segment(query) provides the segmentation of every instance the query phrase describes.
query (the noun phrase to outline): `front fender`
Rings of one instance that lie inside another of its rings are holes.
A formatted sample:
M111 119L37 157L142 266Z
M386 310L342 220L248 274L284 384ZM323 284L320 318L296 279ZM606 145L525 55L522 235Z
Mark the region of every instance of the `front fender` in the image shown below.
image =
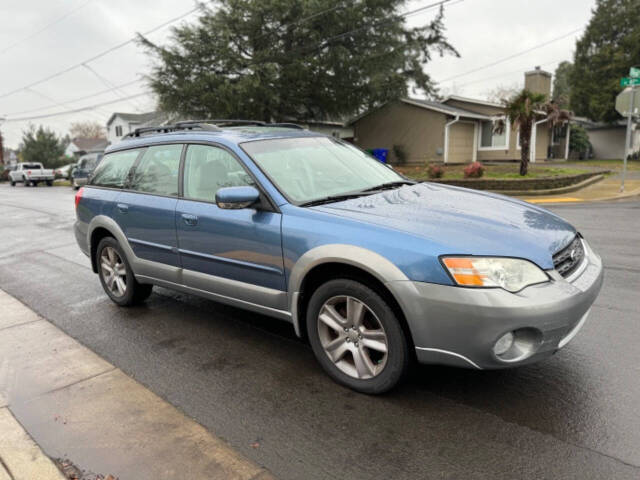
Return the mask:
M292 321L297 335L301 336L301 327L299 321L298 303L302 284L307 274L316 266L329 263L339 263L356 267L370 274L387 286L403 309L403 302L398 296L401 290L396 287L405 282L411 283L404 273L394 264L386 258L377 253L362 247L343 244L327 244L310 249L298 259L291 270L288 283L288 290L289 310L292 316Z

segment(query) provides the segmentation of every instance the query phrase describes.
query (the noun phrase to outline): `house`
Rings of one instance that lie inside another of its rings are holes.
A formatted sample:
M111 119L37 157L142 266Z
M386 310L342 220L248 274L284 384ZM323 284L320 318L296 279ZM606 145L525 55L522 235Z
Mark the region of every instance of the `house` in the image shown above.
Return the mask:
M504 118L505 112L502 105L486 101L452 95L441 101L435 101L406 98L387 103L352 120L350 124L354 129L354 142L363 149L384 148L389 149L391 161L398 160L394 150L402 149L408 163L442 162L447 163L462 163L476 161L519 161L521 154L518 132L513 130L508 121L502 134L495 131L495 120ZM532 141L535 136L535 147L531 152L531 161L543 160L551 156L567 157L569 127L549 128L544 121L536 125L532 134ZM551 74L537 68L525 73L525 89L551 96Z
M65 149L64 155L68 157L74 157L78 158L87 153L99 153L104 151L108 144L106 139L102 138L93 138L77 137L72 139Z
M572 120L583 127L587 133L588 137L593 149L593 157L600 159L622 159L625 154L626 131L627 123L626 119L622 119L614 123L609 123L595 122L583 117L576 117ZM632 124L632 145L631 152L637 152L640 148L640 130L637 123Z
M166 115L160 112L136 113L129 113L115 112L110 117L106 125L107 136L108 144L111 145L119 142L123 136L133 131L137 128L148 126L163 125L167 120Z

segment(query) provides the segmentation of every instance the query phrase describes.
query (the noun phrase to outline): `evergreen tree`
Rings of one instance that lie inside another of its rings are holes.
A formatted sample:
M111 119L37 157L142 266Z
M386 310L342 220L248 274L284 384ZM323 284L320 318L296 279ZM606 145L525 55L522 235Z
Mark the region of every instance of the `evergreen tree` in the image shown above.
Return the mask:
M410 85L431 96L436 93L435 85L423 68L434 54L458 54L445 38L442 7L431 22L422 27L408 28L399 13L406 0L219 0L214 7L203 7L203 13L196 24L174 28L172 45L165 47L159 46L140 36L140 41L156 60L149 82L157 96L162 110L196 118L216 117L282 121L290 119L318 119L335 118L353 114L407 94Z
M570 76L571 86L571 107L578 116L585 116L595 121L614 122L620 118L615 109L615 98L621 90L619 83L620 78L627 75L630 67L640 64L640 0L597 0L596 6L589 24L584 34L577 42L573 68Z
M22 161L27 162L41 162L47 168L55 168L60 165L62 156L64 152L64 145L54 132L41 126L36 129L32 124L25 132L24 130L20 148Z

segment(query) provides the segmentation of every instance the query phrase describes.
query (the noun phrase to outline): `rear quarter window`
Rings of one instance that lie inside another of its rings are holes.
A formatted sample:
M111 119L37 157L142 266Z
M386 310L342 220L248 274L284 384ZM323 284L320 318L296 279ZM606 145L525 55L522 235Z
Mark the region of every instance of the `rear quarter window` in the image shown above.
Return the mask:
M91 180L90 184L96 186L118 188L124 188L130 171L142 149L134 149L106 154L95 170Z

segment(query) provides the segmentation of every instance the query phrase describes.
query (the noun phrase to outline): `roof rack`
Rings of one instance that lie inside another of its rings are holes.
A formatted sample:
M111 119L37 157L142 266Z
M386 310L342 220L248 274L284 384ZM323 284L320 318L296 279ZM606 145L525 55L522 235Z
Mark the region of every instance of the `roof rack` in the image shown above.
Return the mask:
M292 123L268 123L256 120L226 119L206 119L204 120L198 120L180 121L170 125L147 127L138 128L124 136L123 138L134 138L139 137L145 134L160 133L168 133L183 130L191 130L198 129L206 131L223 131L220 127L237 126L254 126L278 128L290 128L304 130L302 126Z

